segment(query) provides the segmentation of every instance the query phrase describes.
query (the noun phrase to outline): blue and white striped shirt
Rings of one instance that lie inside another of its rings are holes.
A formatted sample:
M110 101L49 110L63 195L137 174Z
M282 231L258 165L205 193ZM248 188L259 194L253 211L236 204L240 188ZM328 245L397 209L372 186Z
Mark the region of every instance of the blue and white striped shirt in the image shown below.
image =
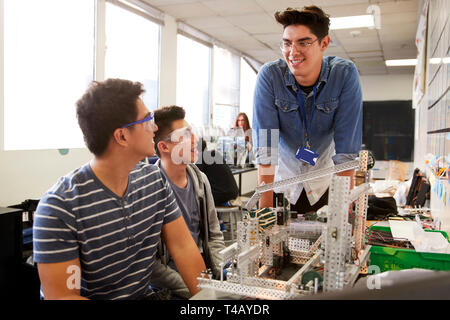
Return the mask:
M34 261L40 263L54 263L67 261L79 258L81 267L81 296L93 299L133 299L141 297L149 292L149 282L161 232L162 225L170 222L182 216L172 190L167 182L163 180L158 167L139 162L129 175L128 185L125 195L121 198L108 189L94 174L89 163L63 177L47 192L41 200L35 214L33 230Z

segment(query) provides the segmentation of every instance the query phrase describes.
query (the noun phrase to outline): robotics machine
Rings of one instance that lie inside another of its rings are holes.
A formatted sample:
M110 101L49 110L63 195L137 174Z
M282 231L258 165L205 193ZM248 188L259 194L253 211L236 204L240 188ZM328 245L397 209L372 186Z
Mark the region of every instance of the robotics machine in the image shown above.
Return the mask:
M247 203L242 221L237 222L237 241L221 251L222 263L222 279L212 279L211 271L205 270L199 278L199 288L212 290L261 299L298 299L306 295L339 290L353 286L360 272L364 268L369 255L370 247L364 241L369 185L369 172L370 162L368 151L361 151L358 159L338 165L309 172L298 176L257 187L253 196ZM329 191L328 209L326 213L326 222L312 221L294 221L290 215L288 202L282 194L275 194L274 208L264 208L253 210L262 193L278 187L284 187L326 176L333 175ZM350 190L350 177L335 176L336 173L357 168L358 184L354 189ZM226 280L223 275L226 269Z

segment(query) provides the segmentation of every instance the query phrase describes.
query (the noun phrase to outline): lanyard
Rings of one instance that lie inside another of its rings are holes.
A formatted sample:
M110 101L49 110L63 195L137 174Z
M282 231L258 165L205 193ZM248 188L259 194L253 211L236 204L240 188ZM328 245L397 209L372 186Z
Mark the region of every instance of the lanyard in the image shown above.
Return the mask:
M313 104L311 109L311 113L309 121L309 123L307 126L306 115L306 108L304 100L301 91L300 87L298 86L297 94L297 98L299 103L302 121L303 124L305 128L305 134L306 146L309 150L310 147L309 138L310 135L308 130L312 128L312 124L315 108L315 100L317 89L317 83L313 88Z

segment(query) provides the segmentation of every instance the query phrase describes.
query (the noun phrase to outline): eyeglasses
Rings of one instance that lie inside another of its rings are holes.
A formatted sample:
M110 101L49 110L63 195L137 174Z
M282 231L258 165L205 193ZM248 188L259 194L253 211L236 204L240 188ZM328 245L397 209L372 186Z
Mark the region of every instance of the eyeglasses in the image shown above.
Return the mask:
M151 111L149 115L149 116L143 119L127 124L120 127L121 128L127 128L134 125L138 124L143 123L145 129L152 131L154 130L154 115Z
M296 50L299 51L304 51L308 49L313 43L321 39L317 38L313 41L306 41L300 40L293 42L292 42L285 40L281 40L280 44L280 48L282 52L286 53L291 51L293 46L295 46Z
M177 129L173 131L164 138L160 140L176 143L178 143L184 141L191 138L194 133L193 129L190 125L185 127Z

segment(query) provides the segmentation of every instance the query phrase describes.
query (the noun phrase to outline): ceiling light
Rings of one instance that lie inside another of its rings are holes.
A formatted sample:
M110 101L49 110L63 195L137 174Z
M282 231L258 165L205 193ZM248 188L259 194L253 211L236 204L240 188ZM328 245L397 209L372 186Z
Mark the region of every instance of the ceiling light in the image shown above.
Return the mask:
M417 59L398 59L396 60L386 60L385 62L386 66L415 66L417 63Z
M445 64L449 64L450 62L450 57L446 57L442 58L431 58L430 60L430 64L438 64L442 63Z
M357 28L370 27L374 27L375 25L374 20L374 16L372 15L362 15L358 16L353 16L341 17L331 18L330 29L336 30L339 29Z
M440 58L431 58L429 62L431 63L429 64L440 64L442 59Z

